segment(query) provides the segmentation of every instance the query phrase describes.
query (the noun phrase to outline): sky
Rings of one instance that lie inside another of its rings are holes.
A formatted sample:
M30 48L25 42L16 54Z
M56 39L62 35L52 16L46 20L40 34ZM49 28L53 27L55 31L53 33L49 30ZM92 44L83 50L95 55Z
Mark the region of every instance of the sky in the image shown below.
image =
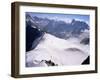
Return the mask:
M66 14L52 13L43 13L29 12L25 12L31 14L32 16L36 16L42 18L47 18L52 19L61 20L67 22L67 23L72 21L72 19L73 19L86 22L89 26L90 21L89 23L90 19L90 16L89 15L85 15L73 14Z

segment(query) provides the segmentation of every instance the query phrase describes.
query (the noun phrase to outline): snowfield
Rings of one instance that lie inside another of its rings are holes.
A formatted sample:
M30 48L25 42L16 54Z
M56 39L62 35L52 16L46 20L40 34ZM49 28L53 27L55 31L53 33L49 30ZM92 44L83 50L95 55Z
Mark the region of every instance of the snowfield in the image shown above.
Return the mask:
M70 65L68 66L73 65L81 65L84 60L89 56L89 45L82 44L81 45L80 40L81 39L72 37L68 39L67 40L56 37L53 35L46 33L45 33L42 39L35 49L32 50L27 52L26 55L26 66L28 67L43 66L48 66L47 62L48 63L52 62L50 63L57 65L57 66Z

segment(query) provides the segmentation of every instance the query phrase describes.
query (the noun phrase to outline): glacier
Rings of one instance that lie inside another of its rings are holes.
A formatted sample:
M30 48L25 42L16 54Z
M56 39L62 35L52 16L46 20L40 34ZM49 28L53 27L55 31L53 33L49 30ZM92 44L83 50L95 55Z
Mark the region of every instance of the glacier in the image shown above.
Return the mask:
M34 67L38 66L36 67L43 66L51 66L46 63L52 64L51 63L56 66L60 66L69 65L69 66L74 65L81 65L84 60L90 55L89 52L89 45L81 44L80 41L81 38L71 37L68 39L67 40L59 38L51 34L47 33L46 32L42 38L42 41L41 39L38 45L37 45L35 49L31 50L26 52L26 66L29 67Z

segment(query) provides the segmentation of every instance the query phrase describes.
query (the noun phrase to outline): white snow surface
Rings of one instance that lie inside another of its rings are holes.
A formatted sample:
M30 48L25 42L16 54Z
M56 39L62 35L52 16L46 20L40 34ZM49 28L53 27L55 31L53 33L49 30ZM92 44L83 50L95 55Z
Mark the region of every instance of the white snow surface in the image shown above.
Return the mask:
M66 40L62 39L61 39L50 34L46 33L43 37L43 39L34 50L28 51L26 54L26 62L28 65L28 67L43 66L47 66L46 63L45 64L43 60L47 60L48 61L50 60L59 66L68 65L81 65L81 64L89 55L89 45L80 44L79 41L81 40L77 38L70 38Z

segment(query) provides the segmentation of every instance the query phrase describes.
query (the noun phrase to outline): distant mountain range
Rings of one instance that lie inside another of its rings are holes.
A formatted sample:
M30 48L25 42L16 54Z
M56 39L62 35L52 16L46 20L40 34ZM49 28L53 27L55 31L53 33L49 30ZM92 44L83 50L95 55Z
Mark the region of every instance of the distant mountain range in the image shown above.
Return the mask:
M80 43L83 44L89 44L89 26L86 22L80 21L78 21L74 19L73 18L72 22L68 23L64 22L65 21L50 19L46 18L42 18L35 16L29 15L31 14L26 14L26 51L28 51L35 48L39 42L39 41L42 37L44 34L44 33L48 33L60 38L65 39L72 38L70 37L80 38Z
M80 33L81 34L84 30L89 30L89 26L86 22L80 21L76 21L78 20L73 19L71 23L67 23L63 21L59 20L55 20L46 18L42 18L35 16L29 15L31 14L26 14L26 23L32 26L33 27L35 27L41 30L42 31L52 34L60 38L62 38L66 39L72 36L74 37L78 37Z

